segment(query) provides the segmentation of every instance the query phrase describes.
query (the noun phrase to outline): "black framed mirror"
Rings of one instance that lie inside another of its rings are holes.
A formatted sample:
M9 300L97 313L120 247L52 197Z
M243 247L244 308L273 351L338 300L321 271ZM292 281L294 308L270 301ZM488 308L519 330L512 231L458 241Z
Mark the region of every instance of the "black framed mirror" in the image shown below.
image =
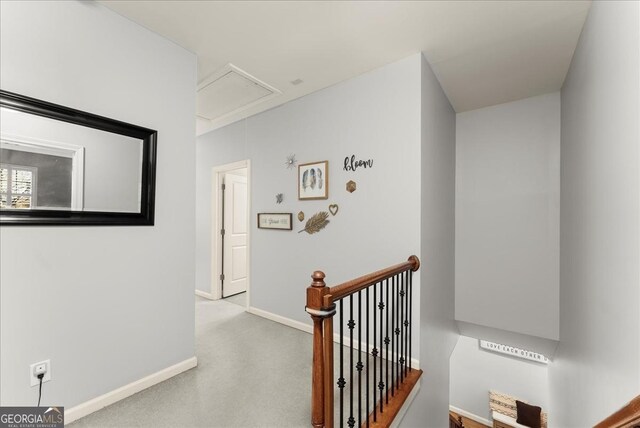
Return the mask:
M157 131L5 91L0 90L0 225L154 225L156 155Z

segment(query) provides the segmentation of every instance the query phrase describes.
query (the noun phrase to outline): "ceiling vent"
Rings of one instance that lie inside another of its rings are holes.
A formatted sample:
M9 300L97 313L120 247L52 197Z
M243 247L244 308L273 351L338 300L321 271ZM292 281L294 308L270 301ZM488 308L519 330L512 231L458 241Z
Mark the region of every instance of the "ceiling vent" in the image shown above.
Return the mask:
M228 115L244 110L281 94L281 92L231 64L227 65L204 80L198 85L197 100L197 116L207 120L216 120Z

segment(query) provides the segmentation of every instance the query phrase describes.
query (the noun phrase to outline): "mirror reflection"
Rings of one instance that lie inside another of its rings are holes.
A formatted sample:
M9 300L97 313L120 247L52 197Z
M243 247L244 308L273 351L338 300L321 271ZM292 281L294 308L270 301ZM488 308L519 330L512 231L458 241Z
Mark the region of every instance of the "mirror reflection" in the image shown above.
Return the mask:
M3 107L0 110L0 210L61 210L139 213L141 209L143 163L143 140Z

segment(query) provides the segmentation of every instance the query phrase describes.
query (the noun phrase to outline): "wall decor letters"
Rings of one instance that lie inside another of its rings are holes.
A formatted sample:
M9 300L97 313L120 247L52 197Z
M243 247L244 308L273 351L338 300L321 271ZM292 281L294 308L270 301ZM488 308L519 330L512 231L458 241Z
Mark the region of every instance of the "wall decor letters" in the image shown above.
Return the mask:
M537 362L539 363L548 364L549 361L547 357L542 354L535 352L511 346L488 341L484 340L479 340L481 348L500 353L525 359Z
M329 206L329 211L334 217L337 213L339 208L337 204L332 204L330 205Z
M343 169L346 171L351 171L355 172L359 168L373 168L373 159L363 160L356 160L355 155L350 156L352 157L345 156Z
M283 201L283 194L281 193L277 194L276 195L276 202L277 204L281 204Z
M298 220L301 222L304 220L305 216L304 212L302 211L300 211L297 215Z
M328 199L328 188L329 184L328 169L328 161L322 161L303 164L298 166L298 194L299 200L307 200Z
M330 222L328 219L329 213L325 211L321 211L309 218L305 225L305 228L299 231L298 233L305 231L309 234L313 234L318 232L326 227L326 225Z
M356 189L356 182L355 182L352 180L351 180L346 183L346 189L349 193L353 193Z

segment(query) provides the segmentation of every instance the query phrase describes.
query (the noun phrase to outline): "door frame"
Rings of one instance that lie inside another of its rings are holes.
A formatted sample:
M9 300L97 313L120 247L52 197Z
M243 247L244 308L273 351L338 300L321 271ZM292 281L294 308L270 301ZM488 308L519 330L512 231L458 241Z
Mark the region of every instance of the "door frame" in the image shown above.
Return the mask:
M222 298L222 285L219 278L222 271L222 261L220 255L222 251L222 240L220 235L220 231L222 227L222 204L218 202L222 199L221 187L223 175L238 169L247 168L247 272L247 276L246 307L249 307L250 297L251 273L251 186L251 161L249 159L218 166L212 168L212 187L211 210L212 215L211 222L212 227L211 234L211 292L214 301Z

